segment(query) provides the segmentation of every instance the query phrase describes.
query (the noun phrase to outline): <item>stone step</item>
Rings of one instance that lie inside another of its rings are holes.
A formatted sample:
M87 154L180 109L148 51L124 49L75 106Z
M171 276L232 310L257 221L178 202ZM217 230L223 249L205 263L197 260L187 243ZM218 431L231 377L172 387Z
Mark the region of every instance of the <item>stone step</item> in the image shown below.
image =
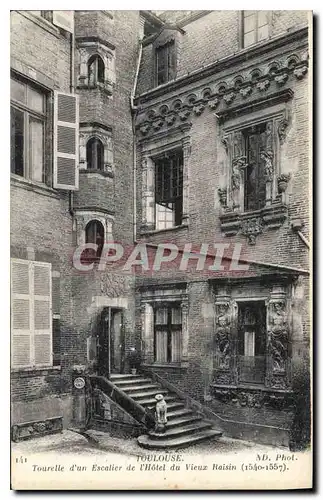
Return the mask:
M139 380L143 378L143 376L139 374L138 375L128 374L110 374L110 380L114 383L118 380L132 380L130 379L137 380L135 379Z
M161 389L160 388L153 390L149 390L136 393L131 395L131 398L137 401L138 399L143 398L147 398L150 396L154 396L157 394L168 394L168 390L166 389Z
M156 401L154 397L153 398L149 397L143 397L139 399L135 399L137 403L141 405L142 406L148 406L149 409L155 409ZM183 403L177 403L176 400L178 401L176 396L172 395L173 396L165 396L164 398L167 403L167 406L172 403L178 405Z
M178 436L182 436L188 434L193 434L197 432L211 428L212 424L203 421L188 425L172 428L166 428L165 433L158 433L154 431L149 431L149 437L154 440L158 440L162 439L162 440Z
M172 410L171 405L167 405L167 418L170 419L174 419L180 417L189 415L193 415L193 411L190 409L184 407L178 408L177 408L177 404L175 403L174 403L176 405L175 407L176 409ZM184 406L183 404L180 405ZM179 402L178 406L180 404Z
M132 396L132 394L138 392L136 391L156 390L158 391L159 389L162 390L162 388L158 385L150 383L150 384L141 385L137 385L129 386L130 385L124 386L120 386L120 389L125 392Z
M187 425L196 423L197 422L202 421L202 417L201 416L192 414L192 415L185 416L180 418L176 418L168 420L166 427L166 429L178 427L183 425Z
M174 448L181 449L203 441L207 439L211 439L217 437L221 437L222 432L213 429L209 429L194 434L177 437L163 439L157 440L152 440L149 435L143 435L138 437L138 444L144 448L149 449L172 449Z
M139 379L133 379L117 380L113 380L113 383L119 387L123 390L123 388L124 386L133 385L131 384L135 385L151 383L152 382L151 379L146 378L143 378Z
M182 410L188 411L185 407L185 405L181 400L177 399L173 402L167 403L167 414L169 414L169 412L178 411L184 411ZM167 395L164 399L167 401Z

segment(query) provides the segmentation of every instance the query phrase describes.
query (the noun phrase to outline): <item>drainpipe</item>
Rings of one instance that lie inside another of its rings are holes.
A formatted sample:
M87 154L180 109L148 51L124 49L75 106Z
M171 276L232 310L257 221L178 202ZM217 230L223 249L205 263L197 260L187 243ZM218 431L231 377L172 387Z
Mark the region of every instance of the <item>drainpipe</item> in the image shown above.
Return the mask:
M74 72L75 50L75 39L74 32L70 33L70 93L74 93ZM74 205L73 207L74 196L73 191L69 191L69 212L72 217L74 216Z
M137 207L136 192L137 166L136 143L135 125L137 113L137 108L134 104L134 100L136 92L138 77L142 54L142 39L140 39L139 44L136 72L135 73L134 83L130 98L130 103L132 118L133 145L133 239L136 243L137 225Z

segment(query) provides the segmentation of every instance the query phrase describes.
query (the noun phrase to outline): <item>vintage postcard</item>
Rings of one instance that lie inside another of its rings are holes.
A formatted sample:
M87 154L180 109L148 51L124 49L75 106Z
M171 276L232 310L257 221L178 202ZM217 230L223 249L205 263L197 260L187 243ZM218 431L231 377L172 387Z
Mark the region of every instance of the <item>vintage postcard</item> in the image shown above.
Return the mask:
M13 490L177 490L312 489L312 343L311 277L312 75L312 13L305 10L161 10L16 11L11 11L11 405L11 486Z

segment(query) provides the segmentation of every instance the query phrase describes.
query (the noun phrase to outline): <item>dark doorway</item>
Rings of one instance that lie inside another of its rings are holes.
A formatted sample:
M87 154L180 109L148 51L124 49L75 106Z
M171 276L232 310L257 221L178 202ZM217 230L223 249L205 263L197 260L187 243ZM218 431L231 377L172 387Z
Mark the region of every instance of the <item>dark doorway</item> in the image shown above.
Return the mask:
M123 310L121 309L107 307L102 310L99 320L99 336L98 359L98 371L100 375L104 375L108 377L112 373L123 373L124 369L124 363L125 359L124 352L124 327Z
M265 364L266 342L266 307L264 301L252 301L248 302L243 302L239 303L239 324L238 337L239 381L243 383L259 384L263 384L265 379Z

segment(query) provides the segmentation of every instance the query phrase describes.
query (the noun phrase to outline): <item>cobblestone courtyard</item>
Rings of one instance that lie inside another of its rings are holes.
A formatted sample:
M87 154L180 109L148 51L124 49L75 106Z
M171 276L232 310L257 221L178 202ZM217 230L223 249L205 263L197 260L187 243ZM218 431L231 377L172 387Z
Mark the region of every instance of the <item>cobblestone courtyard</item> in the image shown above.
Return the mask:
M12 452L14 456L38 453L53 455L61 454L65 456L72 455L93 455L97 456L116 455L136 456L140 455L151 454L152 452L144 449L139 446L135 438L129 439L124 439L110 436L109 434L97 431L88 431L88 439L77 433L67 430L60 434L51 435L24 441L12 444ZM207 441L179 451L185 455L226 454L237 454L242 452L251 451L256 453L277 450L278 448L251 442L221 437L220 439ZM168 453L159 450L158 454Z

